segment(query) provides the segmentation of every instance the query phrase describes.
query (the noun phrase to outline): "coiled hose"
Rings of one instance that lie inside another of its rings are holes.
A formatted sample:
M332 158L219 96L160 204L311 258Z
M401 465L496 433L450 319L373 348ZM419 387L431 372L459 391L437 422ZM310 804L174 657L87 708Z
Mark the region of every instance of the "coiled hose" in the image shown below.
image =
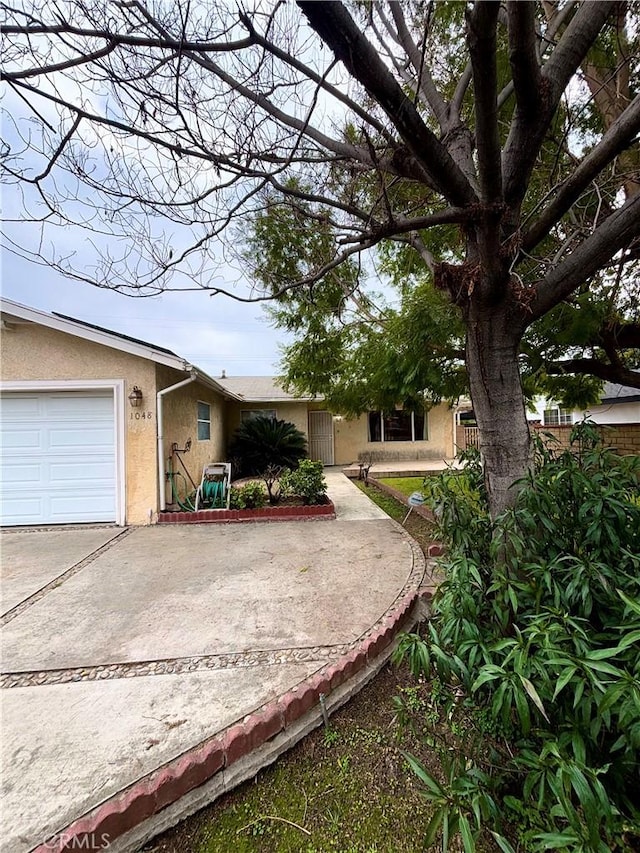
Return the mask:
M205 479L201 486L201 495L203 503L210 504L210 508L224 508L226 505L226 480L213 480Z

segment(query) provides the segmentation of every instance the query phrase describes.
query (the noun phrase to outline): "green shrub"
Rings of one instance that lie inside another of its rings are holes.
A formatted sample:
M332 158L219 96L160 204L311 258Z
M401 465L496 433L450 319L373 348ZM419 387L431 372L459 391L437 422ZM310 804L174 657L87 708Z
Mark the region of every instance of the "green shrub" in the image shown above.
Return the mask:
M266 502L266 497L261 483L249 482L240 487L231 486L230 495L230 509L257 509L263 507Z
M491 525L475 459L460 475L448 474L430 484L430 497L450 553L442 565L447 575L437 594L423 653L413 640L404 644L414 666L450 685L450 696L476 706L508 747L502 760L487 770L477 756L465 756L465 783L447 813L441 787L427 785L427 794L438 803L441 824L434 828L444 832L444 816L460 832L465 850L471 850L485 817L477 802L502 802L498 817L487 807L486 816L499 832L500 819L518 826L524 850L596 851L631 850L640 838L640 506L637 502L640 457L620 457L600 447L594 425L582 424L573 432L571 449L563 452L537 445L536 468L523 484L515 507ZM509 850L508 842L499 837L499 847ZM415 765L421 779L425 770Z
M233 464L234 476L260 476L271 466L285 468L296 468L300 460L306 456L306 440L304 434L290 422L263 417L257 417L242 423L233 435L228 452Z
M307 506L326 502L326 482L323 475L323 462L305 459L300 462L298 469L285 471L280 479L281 494L299 496Z

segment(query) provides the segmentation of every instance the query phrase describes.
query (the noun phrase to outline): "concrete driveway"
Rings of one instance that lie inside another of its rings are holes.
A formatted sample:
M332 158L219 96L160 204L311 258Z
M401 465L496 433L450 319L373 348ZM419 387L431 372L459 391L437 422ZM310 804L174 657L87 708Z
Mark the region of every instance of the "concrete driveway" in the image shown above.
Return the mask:
M2 852L31 851L161 768L304 682L328 664L354 652L401 599L416 594L425 568L410 538L339 473L327 475L338 519L270 524L162 526L128 529L98 528L4 531L1 536L3 573L2 614Z

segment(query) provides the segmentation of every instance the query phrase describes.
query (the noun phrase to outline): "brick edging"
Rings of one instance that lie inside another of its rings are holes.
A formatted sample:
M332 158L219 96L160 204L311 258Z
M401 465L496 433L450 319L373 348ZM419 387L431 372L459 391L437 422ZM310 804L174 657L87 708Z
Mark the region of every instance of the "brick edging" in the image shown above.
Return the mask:
M192 512L181 511L175 512L163 512L158 515L158 523L165 524L169 523L186 524L215 523L261 522L308 520L314 518L323 518L336 519L334 503L330 501L324 504L305 506L268 506L257 509L227 510L200 510Z
M405 494L381 482L375 477L369 476L368 480L375 488L388 495L394 498L409 508L408 498ZM429 521L434 521L434 517L433 513L428 507L420 506L413 506L412 511Z
M210 781L245 757L281 734L285 735L319 704L321 694L330 699L332 693L356 677L386 653L400 630L416 623L419 603L431 600L432 590L422 587L427 563L420 552L422 570L415 588L396 601L370 632L359 640L356 647L336 661L329 663L275 700L268 702L252 713L149 774L107 800L34 849L31 853L60 853L64 851L81 849L87 851L107 850L118 839L176 802L188 793Z

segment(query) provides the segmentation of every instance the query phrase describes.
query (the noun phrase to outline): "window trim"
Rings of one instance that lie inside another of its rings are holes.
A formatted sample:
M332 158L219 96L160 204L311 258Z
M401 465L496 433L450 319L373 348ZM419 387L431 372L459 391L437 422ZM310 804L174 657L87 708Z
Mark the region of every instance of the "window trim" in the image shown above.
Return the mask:
M543 410L543 426L547 427L566 426L573 426L573 411L570 409L564 408L556 404L552 404ZM552 420L549 416L553 416Z
M196 412L197 416L197 428L196 432L198 441L211 441L212 407L211 404L202 400L198 400ZM208 435L205 439L200 437L200 424L206 424L208 428ZM206 406L208 410L208 419L202 418L200 416L200 405Z
M389 443L385 436L385 429L384 425L385 415L391 414L388 412L374 410L368 413L367 418L367 439L369 443ZM422 413L423 419L423 433L427 434L417 438L416 436L415 411L411 410L411 439L400 439L392 442L395 443L414 443L422 441L428 441L429 430L428 427L428 413L426 410ZM380 441L371 438L370 424L369 417L376 412L379 416L380 422ZM404 411L397 409L393 411Z
M257 417L267 417L273 420L277 420L277 410L274 408L266 408L262 409L240 409L240 422L244 423ZM248 413L250 417L244 418L243 416Z

